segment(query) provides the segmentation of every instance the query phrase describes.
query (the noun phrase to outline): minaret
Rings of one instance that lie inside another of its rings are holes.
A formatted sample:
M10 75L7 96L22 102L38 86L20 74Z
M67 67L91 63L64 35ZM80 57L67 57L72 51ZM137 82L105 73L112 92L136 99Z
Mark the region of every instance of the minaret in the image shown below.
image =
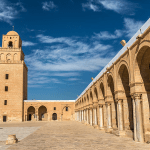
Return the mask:
M14 31L10 31L5 35L3 35L2 40L2 46L0 49L0 115L0 121L2 122L17 121L23 121L24 111L24 105L23 100L27 100L27 75L28 69L24 61L24 54L22 50L22 41L18 33Z

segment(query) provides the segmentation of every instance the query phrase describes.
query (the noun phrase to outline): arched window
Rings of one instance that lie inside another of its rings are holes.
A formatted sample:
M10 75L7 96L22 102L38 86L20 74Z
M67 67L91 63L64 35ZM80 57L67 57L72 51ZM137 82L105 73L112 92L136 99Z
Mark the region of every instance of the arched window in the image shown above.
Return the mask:
M66 111L68 111L68 107L66 107Z
M10 48L14 47L13 46L13 45L12 41L9 41L8 46Z

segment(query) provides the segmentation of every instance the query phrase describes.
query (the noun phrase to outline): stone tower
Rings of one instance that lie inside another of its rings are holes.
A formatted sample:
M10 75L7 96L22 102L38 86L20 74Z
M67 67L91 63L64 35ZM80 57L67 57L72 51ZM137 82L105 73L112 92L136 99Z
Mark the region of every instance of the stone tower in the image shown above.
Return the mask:
M24 61L24 54L22 50L22 42L20 37L18 33L14 31L10 31L5 35L3 35L2 43L2 47L0 49L0 115L0 121L2 122L17 121L23 121L24 109L24 104L23 100L27 100L27 75L28 69Z

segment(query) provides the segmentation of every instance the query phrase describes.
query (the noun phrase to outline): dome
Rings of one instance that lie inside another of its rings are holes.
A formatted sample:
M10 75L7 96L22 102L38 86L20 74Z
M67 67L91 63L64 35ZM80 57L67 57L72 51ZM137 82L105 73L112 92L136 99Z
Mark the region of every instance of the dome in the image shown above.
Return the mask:
M6 35L17 35L18 37L19 34L17 32L13 31L9 31Z

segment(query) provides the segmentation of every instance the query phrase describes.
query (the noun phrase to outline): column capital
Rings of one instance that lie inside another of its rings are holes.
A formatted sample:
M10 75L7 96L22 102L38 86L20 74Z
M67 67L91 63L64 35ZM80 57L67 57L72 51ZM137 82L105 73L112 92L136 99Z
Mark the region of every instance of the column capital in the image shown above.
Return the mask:
M105 102L106 105L109 106L111 105L111 102Z
M140 93L135 93L131 95L132 99L134 100L138 99L141 100L142 94Z
M123 102L123 99L117 99L119 98L115 99L115 102L119 104L119 103Z
M98 102L93 102L93 108L96 108L98 106Z
M99 107L102 108L103 106L103 104L99 104Z

